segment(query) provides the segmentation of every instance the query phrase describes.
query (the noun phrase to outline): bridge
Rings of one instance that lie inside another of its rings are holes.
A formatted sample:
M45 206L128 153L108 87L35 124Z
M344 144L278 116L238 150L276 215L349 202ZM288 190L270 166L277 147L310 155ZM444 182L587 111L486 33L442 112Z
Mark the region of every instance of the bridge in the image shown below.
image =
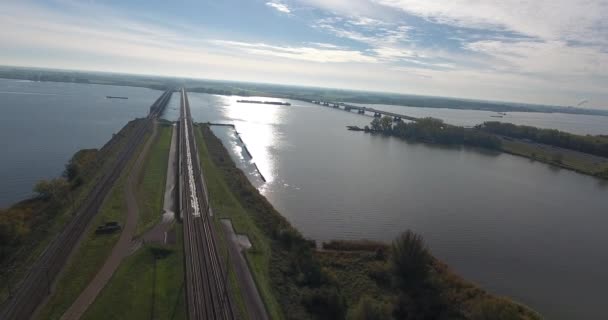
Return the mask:
M216 245L216 238L207 189L200 163L187 94L182 88L178 139L179 209L183 225L186 291L186 295L189 319L232 319L236 317L227 289L228 282L227 275L227 265L223 265Z
M418 121L418 118L401 114L390 112L369 107L353 105L344 103L340 103L323 101L316 101L314 100L310 102L315 104L351 112L352 110L356 110L358 114L364 115L367 113L373 114L374 117L378 117L387 116L392 117L394 121L408 120L411 121Z
M0 308L0 319L29 319L38 306L51 292L52 284L62 269L72 251L92 219L98 212L105 198L128 163L136 153L140 145L144 142L146 133L151 130L155 120L162 114L174 90L166 90L153 104L147 117L142 121L137 122L133 134L129 136L124 146L118 152L117 158L106 170L83 202L76 211L73 218L42 252L31 266L24 277L15 287L15 289Z

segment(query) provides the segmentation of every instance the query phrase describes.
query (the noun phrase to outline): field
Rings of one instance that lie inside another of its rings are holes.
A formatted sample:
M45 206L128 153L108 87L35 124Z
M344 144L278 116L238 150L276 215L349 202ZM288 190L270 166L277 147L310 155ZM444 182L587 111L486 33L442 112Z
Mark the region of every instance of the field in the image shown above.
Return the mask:
M176 236L177 242L172 245L163 246L147 245L141 248L131 256L125 259L110 281L84 315L83 320L110 319L186 319L185 288L183 269L183 257L181 229L181 225L177 225L178 232Z
M138 190L137 195L140 211L136 235L141 235L160 220L163 212L163 204L167 169L167 165L172 134L172 125L167 123L161 123L158 127L159 132L146 158L143 168L143 174L138 184Z

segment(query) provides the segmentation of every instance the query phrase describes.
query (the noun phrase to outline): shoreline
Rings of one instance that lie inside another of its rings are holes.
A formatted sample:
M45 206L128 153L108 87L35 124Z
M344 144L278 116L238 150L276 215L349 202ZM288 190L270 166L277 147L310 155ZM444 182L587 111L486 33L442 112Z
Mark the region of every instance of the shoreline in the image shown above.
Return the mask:
M529 308L515 301L495 295L489 293L475 284L462 278L449 269L446 264L433 257L432 272L438 276L437 280L441 284L437 290L449 292L452 298L438 303L449 309L462 314L464 320L476 308L487 304L507 310L512 314L516 314L520 319L541 319L538 315ZM333 252L313 249L311 248L315 261L332 274L332 281L345 300L348 308L354 308L366 293L359 288L351 287L348 280L342 281L354 277L361 278L362 282L370 283L383 296L378 297L392 302L395 297L395 291L386 283L377 285L372 271L368 274L361 274L356 271L346 271L352 263L347 263L342 267L335 267L344 261L341 257L346 254L367 265L367 261L373 264L368 267L381 263L383 267L373 272L380 272L379 277L389 277L387 266L387 259L375 260L368 257L379 254L366 251L337 251ZM204 123L202 129L205 143L209 144L209 156L218 167L219 174L230 184L235 196L239 201L251 208L266 207L271 211L271 215L285 224L284 228L293 229L302 241L309 241L302 238L299 232L281 213L275 210L265 197L261 195L241 169L237 168L229 153L221 141L212 132ZM261 239L251 234L257 234L253 229L268 225L267 219L264 213L254 224L246 227L234 225L239 234L247 234L251 240L253 248L266 247L260 243ZM300 307L291 302L285 301L283 297L275 296L285 313ZM285 278L280 276L281 272L277 270L273 272L271 268L271 277L278 277L283 279L278 283L283 283L292 277ZM273 250L282 251L281 246L270 245L272 254L280 254ZM251 264L256 265L255 260L247 252L247 259ZM281 296L286 294L281 293L284 288L275 287L275 291L279 292ZM260 286L260 276L254 276L256 283ZM270 282L271 286L276 286L276 280ZM250 195L243 190L249 190L254 194ZM267 297L263 297L268 307ZM384 248L389 246L383 243Z

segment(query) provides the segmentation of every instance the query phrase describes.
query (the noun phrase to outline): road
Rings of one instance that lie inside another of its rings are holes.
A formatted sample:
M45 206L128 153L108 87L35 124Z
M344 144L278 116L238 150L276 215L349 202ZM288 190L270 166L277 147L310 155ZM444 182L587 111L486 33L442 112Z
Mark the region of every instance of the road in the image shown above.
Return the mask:
M222 259L218 252L213 222L211 217L212 213L209 207L207 190L201 168L195 139L187 93L182 88L179 127L179 178L180 212L183 223L184 233L184 251L186 275L186 291L189 319L234 319L235 315L232 302L228 293L226 266L222 264Z

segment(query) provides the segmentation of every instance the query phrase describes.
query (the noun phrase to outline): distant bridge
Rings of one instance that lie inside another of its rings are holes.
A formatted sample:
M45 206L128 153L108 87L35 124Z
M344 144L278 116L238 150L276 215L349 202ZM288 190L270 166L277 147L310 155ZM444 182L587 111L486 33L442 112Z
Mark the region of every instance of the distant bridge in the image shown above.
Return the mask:
M364 115L368 112L373 114L374 117L378 117L387 116L392 117L394 121L408 120L411 121L418 121L418 118L401 114L390 112L369 107L352 105L351 104L330 102L324 101L316 101L314 100L310 102L315 104L342 110L349 112L352 110L356 110L358 114Z

